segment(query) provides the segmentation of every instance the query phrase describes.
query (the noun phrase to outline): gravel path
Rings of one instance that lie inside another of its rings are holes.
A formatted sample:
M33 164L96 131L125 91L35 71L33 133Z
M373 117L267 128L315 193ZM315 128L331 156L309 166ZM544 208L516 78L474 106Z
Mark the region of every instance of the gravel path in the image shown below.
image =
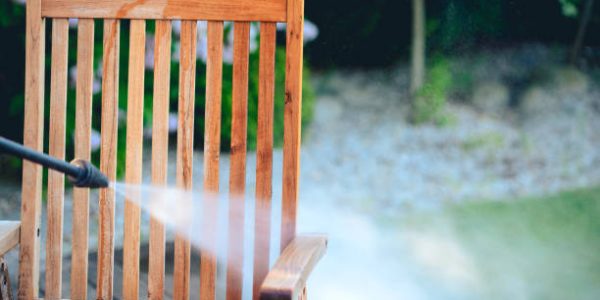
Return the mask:
M413 126L404 120L409 107L399 99L406 99L396 91L403 90L407 82L406 78L389 74L343 74L339 73L316 80L324 80L326 87L336 92L319 97L316 108L316 116L304 144L302 160L302 193L320 193L335 201L352 202L360 206L371 205L379 210L401 209L407 206L426 206L472 199L497 199L551 193L562 189L597 184L600 180L600 114L591 104L600 97L598 90L579 99L566 98L573 103L522 121L517 112L494 118L467 106L452 104L447 108L452 120L450 125L439 127L433 125Z

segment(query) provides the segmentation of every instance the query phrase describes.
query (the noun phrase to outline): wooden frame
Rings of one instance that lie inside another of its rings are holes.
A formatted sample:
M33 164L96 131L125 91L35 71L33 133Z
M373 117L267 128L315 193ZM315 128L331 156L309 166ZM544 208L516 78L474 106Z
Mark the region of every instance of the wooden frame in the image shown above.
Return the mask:
M306 278L326 248L326 237L296 237L296 218L300 161L304 0L146 0L106 0L100 4L91 0L27 0L26 74L24 144L39 151L43 150L45 19L52 19L52 47L50 103L50 155L65 159L65 135L68 33L68 18L78 18L75 156L89 160L91 135L94 37L94 19L103 19L102 98L100 168L112 181L116 178L118 127L119 69L121 19L131 19L130 26L127 121L127 143L125 179L128 183L140 183L142 171L145 29L147 20L156 20L153 105L152 183L165 186L167 180L169 101L172 20L181 20L177 149L177 187L192 189L194 130L196 64L197 20L208 20L208 46L205 121L204 189L208 194L219 192L219 168L224 21L234 21L234 57L230 181L229 242L232 246L228 249L227 300L241 299L242 278L233 271L243 267L243 242L237 233L243 230L246 163L248 101L258 101L257 169L256 206L255 240L253 299L303 298ZM39 295L40 216L42 201L42 168L24 161L20 230L10 230L10 243L20 242L19 299L36 299ZM270 220L272 193L273 135L275 76L276 22L287 22L284 128L281 242L282 254L273 270L269 270ZM149 278L152 282L147 291L139 291L140 208L128 202L125 206L123 265L129 274L123 278L123 298L136 299L146 292L149 299L163 299L165 284L165 228L156 220L151 220ZM62 251L64 176L51 172L49 176L46 281L46 298L59 298L62 293ZM99 192L99 214L97 288L96 299L113 298L115 192L108 188ZM73 299L87 299L89 190L76 188L73 192L73 214L78 226L73 228L72 281L70 294ZM175 237L174 299L188 299L190 294L190 243L183 237ZM248 99L249 37L251 20L260 22L259 99ZM201 299L215 299L216 258L213 248L201 253ZM219 198L215 197L204 208L202 237L207 245L215 245L217 221L215 217Z

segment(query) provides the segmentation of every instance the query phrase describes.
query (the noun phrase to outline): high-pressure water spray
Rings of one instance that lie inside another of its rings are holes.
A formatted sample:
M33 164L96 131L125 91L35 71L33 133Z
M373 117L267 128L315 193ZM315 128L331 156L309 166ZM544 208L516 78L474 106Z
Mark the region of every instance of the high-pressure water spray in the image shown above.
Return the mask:
M67 175L72 184L78 187L97 188L105 188L109 186L109 179L92 164L88 161L77 159L70 163L53 157L26 147L0 136L0 153L4 153L24 159L63 173Z

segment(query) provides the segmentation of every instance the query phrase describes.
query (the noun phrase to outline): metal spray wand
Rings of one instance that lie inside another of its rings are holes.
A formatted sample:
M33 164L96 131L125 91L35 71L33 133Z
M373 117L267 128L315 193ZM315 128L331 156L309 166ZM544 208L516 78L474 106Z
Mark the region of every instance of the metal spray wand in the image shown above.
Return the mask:
M92 164L88 161L77 159L70 163L53 157L44 153L38 152L0 136L0 153L4 153L24 159L33 162L62 173L66 174L71 183L77 187L98 188L105 188L109 186L109 179L102 173Z

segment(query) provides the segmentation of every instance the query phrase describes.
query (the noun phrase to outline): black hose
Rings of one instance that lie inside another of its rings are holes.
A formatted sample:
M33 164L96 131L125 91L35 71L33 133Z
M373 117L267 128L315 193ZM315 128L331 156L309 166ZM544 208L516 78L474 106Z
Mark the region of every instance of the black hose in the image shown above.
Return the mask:
M66 174L71 182L76 186L81 187L99 188L109 186L109 182L105 175L103 174L89 162L81 160L76 160L72 163L67 162L29 148L0 136L0 152L1 152L27 160L60 172Z
M76 166L64 161L57 159L45 154L38 152L7 139L3 137L0 137L0 151L8 154L14 156L45 166L49 168L63 173L71 177L77 177L80 175L81 171L80 167Z

